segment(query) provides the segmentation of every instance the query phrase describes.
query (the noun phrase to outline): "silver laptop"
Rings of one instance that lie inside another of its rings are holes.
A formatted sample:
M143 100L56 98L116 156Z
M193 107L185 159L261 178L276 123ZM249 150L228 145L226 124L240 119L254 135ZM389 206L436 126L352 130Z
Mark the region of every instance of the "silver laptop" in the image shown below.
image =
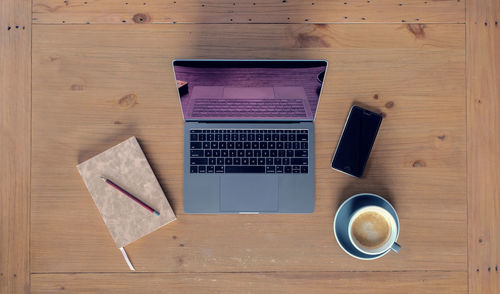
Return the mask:
M313 123L327 67L326 60L173 60L173 66L182 110L185 121L184 148L184 212L189 213L312 213L314 209L314 128Z

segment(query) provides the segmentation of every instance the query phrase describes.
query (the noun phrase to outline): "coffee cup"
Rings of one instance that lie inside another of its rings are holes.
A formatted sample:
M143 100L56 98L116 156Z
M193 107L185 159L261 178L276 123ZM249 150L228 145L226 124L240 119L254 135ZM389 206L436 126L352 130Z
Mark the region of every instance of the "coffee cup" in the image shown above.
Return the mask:
M398 229L396 221L391 213L382 207L373 205L369 205L358 209L351 216L348 227L349 238L353 246L360 251L369 255L378 255L390 249L398 253L401 247L395 242L398 235Z
M400 247L396 242L398 238L400 227L398 216L393 206L385 199L377 195L370 193L360 193L349 198L341 204L335 215L333 223L333 229L335 238L342 249L349 255L355 258L363 260L372 260L380 258L392 251L398 252ZM375 219L382 228L377 231L373 231L373 225L367 224L366 219L370 220Z

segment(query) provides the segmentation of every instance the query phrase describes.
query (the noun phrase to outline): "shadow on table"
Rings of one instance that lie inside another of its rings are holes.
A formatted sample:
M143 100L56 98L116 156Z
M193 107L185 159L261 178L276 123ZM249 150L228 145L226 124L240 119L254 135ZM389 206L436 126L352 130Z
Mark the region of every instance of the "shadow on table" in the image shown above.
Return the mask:
M389 188L385 184L381 183L375 183L373 182L369 183L365 182L363 183L359 182L367 179L354 179L354 178L348 182L341 190L341 197L338 199L336 208L334 207L335 210L346 200L352 196L357 194L364 193L370 193L378 195L389 201L396 209L396 207L394 200L395 200Z
M335 212L341 204L350 197L357 194L364 193L370 193L378 195L389 201L395 208L397 211L397 204L395 196L391 190L389 185L386 180L388 176L380 173L381 170L379 166L377 169L377 173L378 173L376 177L370 176L372 168L372 164L370 160L368 161L362 178L349 177L344 186L341 190L341 195L338 199L336 208L335 206L334 209Z
M133 136L137 136L138 130L135 124L129 124L127 127L109 135L107 137L99 138L95 141L101 143L93 145L93 148L85 150L79 150L77 159L79 164L87 160L120 143Z

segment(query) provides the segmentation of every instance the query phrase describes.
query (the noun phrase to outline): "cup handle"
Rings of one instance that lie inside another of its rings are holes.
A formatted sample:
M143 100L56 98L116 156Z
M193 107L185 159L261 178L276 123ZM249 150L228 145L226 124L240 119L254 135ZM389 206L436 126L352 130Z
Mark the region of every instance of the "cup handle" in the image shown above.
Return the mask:
M398 243L394 242L392 246L391 247L392 250L396 253L398 253L400 251L401 247Z

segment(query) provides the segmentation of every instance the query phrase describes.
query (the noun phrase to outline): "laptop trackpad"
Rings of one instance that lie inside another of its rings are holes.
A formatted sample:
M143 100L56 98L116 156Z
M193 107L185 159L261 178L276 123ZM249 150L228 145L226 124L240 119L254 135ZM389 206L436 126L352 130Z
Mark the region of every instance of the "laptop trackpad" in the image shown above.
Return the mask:
M220 177L220 199L221 211L226 212L267 212L278 211L278 176L269 174L247 174L243 175L239 174L227 174Z

